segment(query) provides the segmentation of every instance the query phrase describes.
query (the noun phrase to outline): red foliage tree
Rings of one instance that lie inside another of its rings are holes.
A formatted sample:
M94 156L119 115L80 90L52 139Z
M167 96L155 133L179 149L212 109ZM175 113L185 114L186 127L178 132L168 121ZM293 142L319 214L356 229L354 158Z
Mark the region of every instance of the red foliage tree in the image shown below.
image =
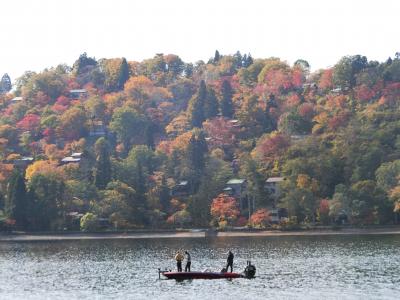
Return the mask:
M357 99L364 102L364 101L368 101L375 97L376 96L376 92L374 90L363 84L364 85L357 86L355 90Z
M303 72L300 68L295 68L292 72L292 85L295 87L300 87L302 86L304 82L304 77L305 79Z
M333 88L333 69L326 69L322 74L319 81L318 86L320 89L324 89L324 90Z
M17 128L27 131L33 131L37 130L40 123L40 118L38 115L32 114L28 114L24 116L24 118L17 123Z
M321 222L325 225L329 223L329 215L330 209L329 200L327 199L322 199L319 204L319 206L318 210Z
M306 119L311 119L314 117L315 113L314 109L314 105L310 103L304 103L299 106L298 111L299 115Z
M288 107L295 107L299 105L301 101L300 97L296 94L292 94L287 97L286 103Z
M222 148L234 145L236 140L237 126L236 128L232 121L222 117L218 117L211 120L207 120L207 121L203 123L203 127L207 133L210 138L208 142L210 149L217 148Z
M52 107L52 110L57 113L60 114L61 114L67 110L68 108L69 107L59 104L55 103Z
M346 112L342 112L334 116L329 120L328 125L331 130L335 130L340 127L342 127L346 125L349 118L349 114Z
M70 103L70 99L67 97L63 95L62 95L58 97L55 103L56 104L62 105L64 106L68 106Z
M386 99L386 104L392 104L397 102L400 98L400 82L395 82L397 83L392 83L387 85L383 91L382 93L384 98Z
M291 74L288 74L285 70L277 69L279 70L273 69L266 73L264 80L264 84L258 89L261 89L264 94L268 94L269 95L271 93L276 95L280 94L282 90L286 90L292 87L293 85L292 78Z
M277 157L281 155L288 148L290 144L289 139L286 135L279 133L272 133L272 134L261 137L255 149L254 155L260 160L265 162L272 161Z

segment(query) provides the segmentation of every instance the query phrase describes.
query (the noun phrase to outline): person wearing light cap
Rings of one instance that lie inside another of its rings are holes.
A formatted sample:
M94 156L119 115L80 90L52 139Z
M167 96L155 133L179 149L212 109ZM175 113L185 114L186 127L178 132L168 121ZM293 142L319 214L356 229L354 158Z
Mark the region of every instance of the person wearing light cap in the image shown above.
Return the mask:
M183 253L182 255L181 251L178 251L175 256L175 259L177 263L177 270L178 272L182 272L182 262L184 258Z

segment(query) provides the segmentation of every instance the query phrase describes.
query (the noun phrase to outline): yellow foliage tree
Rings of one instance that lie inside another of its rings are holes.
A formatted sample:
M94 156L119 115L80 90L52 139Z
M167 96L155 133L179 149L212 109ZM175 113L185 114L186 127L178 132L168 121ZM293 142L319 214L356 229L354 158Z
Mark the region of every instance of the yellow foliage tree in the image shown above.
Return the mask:
M57 178L64 179L65 175L62 169L58 167L58 166L57 162L53 161L45 160L41 160L35 162L29 166L26 170L25 177L28 181L36 174L40 174L49 175L55 176Z

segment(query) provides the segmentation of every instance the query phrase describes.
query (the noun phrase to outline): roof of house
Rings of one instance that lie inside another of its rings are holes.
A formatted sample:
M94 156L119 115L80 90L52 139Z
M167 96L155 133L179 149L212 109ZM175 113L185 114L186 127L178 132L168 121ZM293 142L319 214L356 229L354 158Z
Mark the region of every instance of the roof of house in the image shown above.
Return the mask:
M10 100L12 101L22 101L23 99L23 97L14 97L14 98Z
M71 157L74 158L81 158L82 153L72 153Z
M176 185L181 186L186 186L188 183L188 181L181 181Z
M245 179L231 179L226 183L229 184L242 184L247 180Z
M61 161L65 163L76 162L80 162L81 159L79 158L70 157L66 157L61 160Z
M342 90L339 86L338 88L332 89L331 92L338 93L342 91Z
M269 183L281 182L282 181L286 178L283 177L271 177L267 179L266 182Z
M86 93L87 92L86 89L73 89L68 92L72 93Z
M32 161L35 159L32 157L21 157L20 160L25 161Z

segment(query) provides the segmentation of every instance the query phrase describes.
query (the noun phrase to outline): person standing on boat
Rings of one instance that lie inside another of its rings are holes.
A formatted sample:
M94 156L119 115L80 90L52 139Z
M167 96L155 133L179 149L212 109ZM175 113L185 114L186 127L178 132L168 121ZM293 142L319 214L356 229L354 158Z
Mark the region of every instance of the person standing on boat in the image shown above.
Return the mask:
M233 271L233 265L234 255L230 250L228 253L227 263L226 270L228 273L228 269L230 266L231 270L231 274Z
M182 255L181 251L178 251L175 256L175 260L177 261L177 268L178 272L182 272L182 262L184 258L183 253Z
M186 259L185 273L186 272L190 272L191 270L190 271L191 265L191 256L189 252L187 251L185 251Z

